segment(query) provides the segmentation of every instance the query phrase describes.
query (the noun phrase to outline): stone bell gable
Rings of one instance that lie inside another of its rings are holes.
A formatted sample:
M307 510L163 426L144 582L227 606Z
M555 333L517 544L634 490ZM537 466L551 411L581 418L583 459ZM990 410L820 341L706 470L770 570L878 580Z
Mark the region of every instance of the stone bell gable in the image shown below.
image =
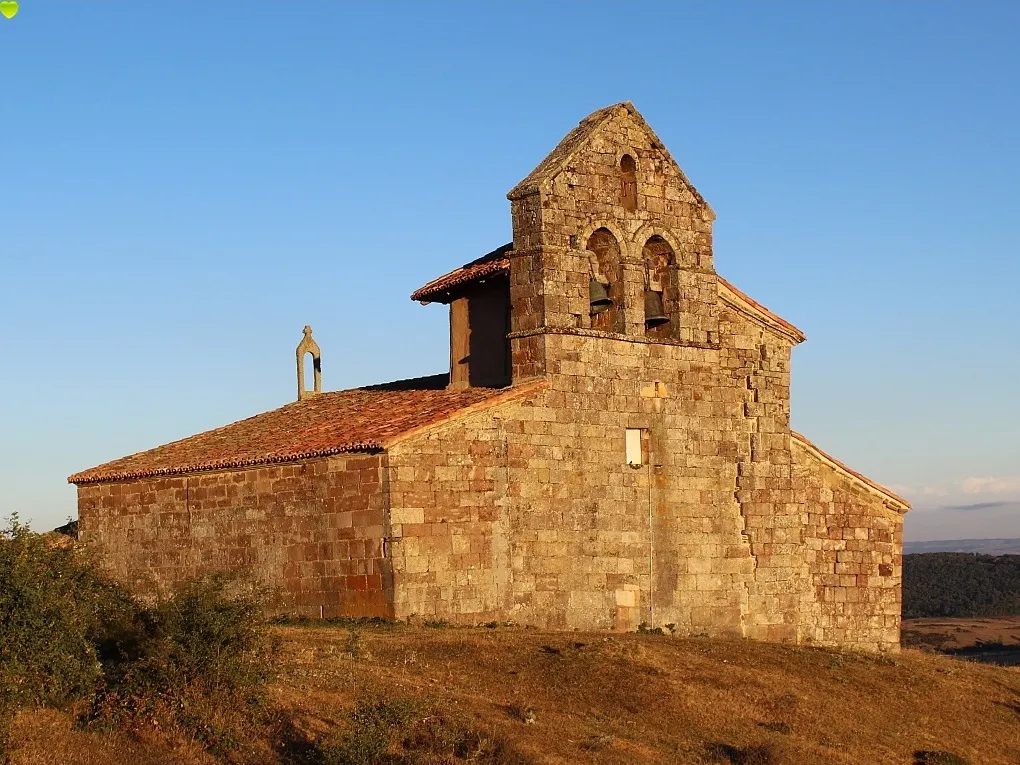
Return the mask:
M242 567L281 593L280 610L322 615L424 616L465 624L503 620L557 629L627 630L667 625L684 634L722 634L879 650L898 648L902 567L902 519L908 503L833 458L790 428L792 351L805 334L716 273L712 247L713 212L631 103L600 109L583 120L510 194L514 239L413 291L414 301L447 305L450 319L449 373L349 391L322 392L319 348L307 328L298 350L298 401L262 415L77 473L81 538L103 550L111 570L125 580L164 586L216 567ZM314 381L302 380L302 360L313 358Z
M510 279L514 336L522 337L541 328L588 329L632 336L646 336L704 345L717 344L716 283L712 254L712 224L714 213L634 107L627 103L601 109L584 120L510 194L514 241ZM668 322L656 328L646 328L644 298L648 287L659 293ZM607 311L591 316L588 305L589 287L592 277L605 286L613 303Z

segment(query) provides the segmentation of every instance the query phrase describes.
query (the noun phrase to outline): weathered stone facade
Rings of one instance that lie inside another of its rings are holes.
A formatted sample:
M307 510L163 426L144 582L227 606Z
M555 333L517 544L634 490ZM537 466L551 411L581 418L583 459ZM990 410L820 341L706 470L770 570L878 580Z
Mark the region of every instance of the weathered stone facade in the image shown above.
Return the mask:
M79 527L84 540L114 554L106 556L112 573L142 593L166 592L184 580L213 570L243 570L278 589L275 596L280 609L326 616L391 616L391 573L383 552L386 517L382 494L383 456L354 454L235 470L89 484L79 487Z
M714 214L632 106L623 103L589 115L510 195L514 242L416 291L414 299L451 304L451 370L447 392L429 394L435 410L404 414L405 399L381 398L377 418L401 421L373 440L378 421L366 417L361 431L318 440L322 447L361 455L323 459L297 442L266 455L265 462L294 461L289 467L240 467L261 460L256 452L230 453L214 464L158 450L79 474L82 535L104 546L115 571L127 579L144 574L169 582L217 565L249 567L267 582L282 584L290 606L308 612L424 616L462 623L505 620L556 628L625 630L669 624L682 633L732 634L879 650L898 647L903 500L838 463L790 430L790 356L803 334L717 276L714 267L711 230ZM306 400L262 417L317 417L316 433L327 432L333 405L350 414L355 392L306 394ZM195 436L196 453L205 454L211 435ZM479 387L508 385L501 393L479 397ZM594 303L596 281L612 303ZM187 478L148 477L168 471ZM191 500L189 485L207 493Z

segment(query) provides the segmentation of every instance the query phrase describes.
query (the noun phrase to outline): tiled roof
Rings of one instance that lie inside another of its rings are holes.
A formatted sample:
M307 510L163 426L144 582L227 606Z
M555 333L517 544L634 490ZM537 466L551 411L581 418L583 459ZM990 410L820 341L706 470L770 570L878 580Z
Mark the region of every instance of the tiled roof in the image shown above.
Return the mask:
M458 390L446 390L447 374L377 386L320 394L226 426L110 462L69 476L69 483L84 484L285 462L346 452L379 452L399 437L450 418L529 394L537 389L536 385L502 389L470 388Z
M792 438L839 472L843 473L882 495L891 502L893 508L901 512L906 512L910 507L908 502L888 489L857 472L825 452L799 432L791 431Z
M509 272L509 261L508 254L512 248L512 243L508 243L473 261L424 285L411 294L411 299L423 302L448 302L450 291L456 287L491 275Z

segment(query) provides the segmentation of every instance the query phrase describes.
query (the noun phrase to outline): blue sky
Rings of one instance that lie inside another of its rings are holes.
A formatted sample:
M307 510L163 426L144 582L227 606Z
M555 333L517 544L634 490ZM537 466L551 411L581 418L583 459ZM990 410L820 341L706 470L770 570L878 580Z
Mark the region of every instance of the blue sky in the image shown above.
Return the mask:
M915 501L906 526L908 539L1020 535L1020 425L1015 392L1020 376L1020 233L1019 5L1015 3L612 3L72 2L21 0L18 16L0 22L0 513L16 510L42 529L76 514L71 472L282 405L294 397L293 350L308 322L322 347L325 388L334 389L440 371L446 362L447 313L408 301L409 292L429 279L510 239L507 192L588 112L614 102L633 100L716 211L715 260L721 274L804 330L810 339L793 352L793 425L830 453Z

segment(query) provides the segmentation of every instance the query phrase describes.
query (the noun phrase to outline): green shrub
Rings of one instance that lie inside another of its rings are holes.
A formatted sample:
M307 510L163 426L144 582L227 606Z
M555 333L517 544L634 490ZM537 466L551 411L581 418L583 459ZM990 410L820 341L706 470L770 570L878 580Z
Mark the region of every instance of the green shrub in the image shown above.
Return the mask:
M186 582L172 597L161 600L152 611L152 629L145 645L145 656L138 664L135 677L168 691L181 687L197 688L208 694L229 694L248 691L262 686L269 678L271 648L267 639L267 623L264 617L264 595L232 575L217 573Z
M173 596L162 600L149 609L138 606L137 631L132 642L120 640L121 652L104 663L105 687L94 698L89 717L94 722L129 725L141 720L157 720L163 728L178 728L217 755L225 755L250 737L245 731L261 713L263 687L270 676L275 646L267 640L263 595L230 575L214 574L186 582Z
M349 730L343 737L322 746L320 751L322 765L373 765L382 761L394 738L410 721L417 711L416 705L406 700L390 700L373 702L361 701L351 714Z
M11 719L18 708L43 705L83 711L88 721L131 725L141 719L154 720L185 732L219 754L238 746L238 725L250 724L272 665L273 645L268 641L262 594L231 575L215 574L186 583L175 594L152 605L143 604L103 574L98 566L64 537L34 534L14 516L0 533L0 762Z
M0 537L0 707L43 705L64 707L93 693L104 679L99 650L111 650L116 635L133 617L134 606L130 597L67 544L61 544L29 530L14 515Z

